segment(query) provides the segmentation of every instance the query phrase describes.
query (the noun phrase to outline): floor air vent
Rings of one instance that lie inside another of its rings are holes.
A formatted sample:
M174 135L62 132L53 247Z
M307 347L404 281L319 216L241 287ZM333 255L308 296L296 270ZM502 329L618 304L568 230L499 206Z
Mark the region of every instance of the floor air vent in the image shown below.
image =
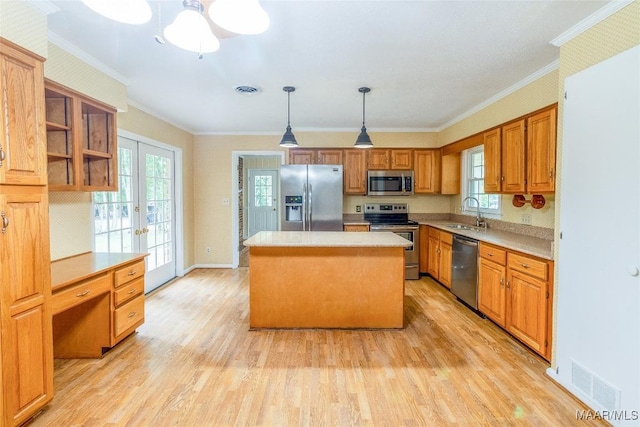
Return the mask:
M609 384L575 361L571 359L571 382L578 390L605 409L611 411L619 410L620 395L621 391Z

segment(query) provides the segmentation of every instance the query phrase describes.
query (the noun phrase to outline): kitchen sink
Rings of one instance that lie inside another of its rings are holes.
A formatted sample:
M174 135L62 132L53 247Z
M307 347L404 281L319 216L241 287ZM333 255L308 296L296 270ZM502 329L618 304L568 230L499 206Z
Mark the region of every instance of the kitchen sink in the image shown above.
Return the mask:
M465 230L477 231L481 230L477 227L471 226L464 224L451 224L445 226L452 229Z

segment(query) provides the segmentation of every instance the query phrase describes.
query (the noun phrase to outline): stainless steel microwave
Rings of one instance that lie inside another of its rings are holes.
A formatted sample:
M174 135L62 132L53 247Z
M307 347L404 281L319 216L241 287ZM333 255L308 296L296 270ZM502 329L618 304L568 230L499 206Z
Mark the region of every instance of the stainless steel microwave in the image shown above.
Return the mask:
M413 171L392 171L367 171L367 195L378 196L411 195L413 195Z

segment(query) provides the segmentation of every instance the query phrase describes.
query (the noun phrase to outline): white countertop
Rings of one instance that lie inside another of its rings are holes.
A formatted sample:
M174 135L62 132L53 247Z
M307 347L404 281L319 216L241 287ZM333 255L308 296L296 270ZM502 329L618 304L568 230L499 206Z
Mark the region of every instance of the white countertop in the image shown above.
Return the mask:
M321 231L314 232L290 231L261 231L243 242L245 246L274 247L406 247L411 246L411 242L392 232L371 232L367 233L361 232Z

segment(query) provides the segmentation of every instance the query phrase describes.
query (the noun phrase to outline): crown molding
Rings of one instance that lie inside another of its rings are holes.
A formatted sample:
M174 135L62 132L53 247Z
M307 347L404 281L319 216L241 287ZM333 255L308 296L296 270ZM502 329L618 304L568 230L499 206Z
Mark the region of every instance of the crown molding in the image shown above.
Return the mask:
M614 0L592 14L550 41L550 43L558 48L574 38L615 13L633 2L633 0Z
M49 29L48 34L48 41L76 57L126 86L129 86L130 83L128 79L120 73L109 67L102 62L60 36Z
M60 11L60 9L50 1L48 0L28 0L31 4L42 11L46 14L49 15Z
M532 74L481 103L457 117L444 124L436 131L438 132L443 130L478 112L492 104L504 98L531 83L559 68L559 58L551 63Z

